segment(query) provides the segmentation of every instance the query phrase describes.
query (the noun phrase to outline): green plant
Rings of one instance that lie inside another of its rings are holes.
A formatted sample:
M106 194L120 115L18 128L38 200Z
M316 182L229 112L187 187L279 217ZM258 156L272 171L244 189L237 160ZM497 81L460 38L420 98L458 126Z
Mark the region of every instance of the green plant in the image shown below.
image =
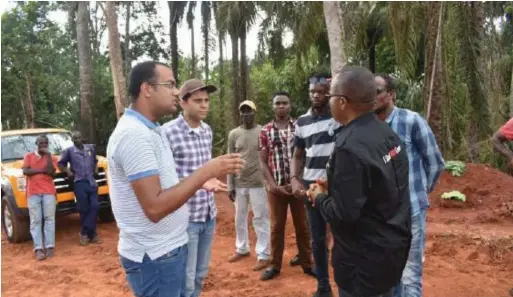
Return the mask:
M447 161L445 167L446 170L450 172L453 176L462 176L466 167L466 165L464 162L460 161Z
M458 191L452 191L450 192L446 192L441 195L442 200L443 199L452 200L458 200L464 202L466 201L466 195Z

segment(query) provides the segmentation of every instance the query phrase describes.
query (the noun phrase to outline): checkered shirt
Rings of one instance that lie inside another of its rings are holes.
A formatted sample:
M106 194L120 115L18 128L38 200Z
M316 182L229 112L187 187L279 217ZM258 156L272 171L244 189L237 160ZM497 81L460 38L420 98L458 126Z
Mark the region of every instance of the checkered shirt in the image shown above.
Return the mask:
M168 141L175 160L177 173L180 179L187 177L204 164L211 159L213 133L209 125L203 122L201 124L199 130L192 129L185 120L181 114L179 117L163 125L163 131ZM205 222L216 217L217 211L213 193L200 189L187 202L189 210L189 222Z
M279 130L274 120L264 126L261 131L259 139L259 150L266 150L268 154L268 164L271 172L277 185L280 186L286 185L290 183L290 159L292 158L293 142L292 144L295 127L295 119L290 118L286 129Z
M399 136L406 147L409 161L409 183L410 197L412 209L412 215L418 214L420 210L426 210L429 206L428 194L432 191L445 167L444 160L439 149L435 138L426 120L418 113L405 109L395 107L392 112L386 120L389 125Z

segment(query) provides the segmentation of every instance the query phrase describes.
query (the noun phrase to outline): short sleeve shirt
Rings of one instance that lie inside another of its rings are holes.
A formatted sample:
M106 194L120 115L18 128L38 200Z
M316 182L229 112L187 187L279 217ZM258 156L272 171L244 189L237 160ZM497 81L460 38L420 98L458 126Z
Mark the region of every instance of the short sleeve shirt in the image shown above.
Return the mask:
M508 141L513 141L513 119L512 117L509 121L500 128L500 131Z
M161 188L164 190L175 186L179 181L173 156L168 144L160 131L161 127L147 119L141 114L131 109L127 109L121 118L109 139L107 150L107 156L109 164L108 179L112 209L120 232L119 234L118 251L120 255L130 260L141 263L146 253L152 261L187 243L188 213L188 208L185 204L155 224L147 218L131 185L132 181L155 175L159 177Z
M56 190L52 176L43 173L41 174L37 174L30 176L26 176L27 183L26 192L28 198L34 195L45 195L43 194L56 195ZM24 162L23 167L24 167L36 170L46 170L48 163L47 156L42 156L35 152L29 152L24 157ZM54 155L52 158L54 168L57 168L57 159Z

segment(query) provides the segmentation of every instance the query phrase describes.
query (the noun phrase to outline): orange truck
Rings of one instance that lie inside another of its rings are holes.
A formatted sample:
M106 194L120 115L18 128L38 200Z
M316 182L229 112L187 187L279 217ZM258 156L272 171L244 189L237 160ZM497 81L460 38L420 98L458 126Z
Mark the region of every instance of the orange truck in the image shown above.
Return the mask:
M19 243L30 239L29 222L29 216L27 204L26 185L26 179L22 172L23 160L25 154L36 150L36 139L38 135L46 135L49 140L49 151L58 157L63 150L73 145L70 131L62 129L25 129L21 130L1 131L1 208L2 228L9 242ZM113 222L114 218L111 210L107 177L108 165L106 157L98 156L98 172L95 176L98 187L98 192L100 207L98 216L100 221L107 222ZM53 178L57 193L57 201L56 216L76 213L76 199L69 180L65 178L65 174L57 170Z

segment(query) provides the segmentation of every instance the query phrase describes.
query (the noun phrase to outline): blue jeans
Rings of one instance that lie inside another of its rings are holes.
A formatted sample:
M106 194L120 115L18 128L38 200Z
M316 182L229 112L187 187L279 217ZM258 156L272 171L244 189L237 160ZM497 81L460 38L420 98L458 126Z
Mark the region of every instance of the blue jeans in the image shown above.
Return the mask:
M412 216L412 240L408 258L400 283L394 288L393 297L422 297L422 285L423 265L422 260L424 251L426 230L426 210L421 210L419 214Z
M79 180L74 185L74 191L76 198L76 208L80 215L81 231L81 235L86 236L93 239L96 235L96 224L98 211L99 207L98 194L98 188L92 186L88 180Z
M327 223L322 216L320 212L309 203L307 203L307 217L310 229L312 244L312 252L316 267L315 270L317 276L318 286L318 291L331 291L331 288L329 280L328 263L328 248L326 244L326 227ZM306 189L309 188L310 183L304 182Z
M135 262L121 256L121 263L125 271L127 280L134 295L138 297L185 297L185 275L187 256L187 245L183 245L154 260L145 255L142 263Z
M202 291L203 281L207 274L211 255L211 247L214 236L216 223L215 218L202 223L189 222L188 231L189 240L188 245L188 254L186 276L186 297L198 297Z
M39 195L31 195L28 200L28 205L30 221L30 231L34 244L34 250L53 248L55 245L55 223L56 203L56 199L55 195L43 194ZM43 230L43 218L44 220L44 233ZM44 247L43 244L43 232L44 234Z

